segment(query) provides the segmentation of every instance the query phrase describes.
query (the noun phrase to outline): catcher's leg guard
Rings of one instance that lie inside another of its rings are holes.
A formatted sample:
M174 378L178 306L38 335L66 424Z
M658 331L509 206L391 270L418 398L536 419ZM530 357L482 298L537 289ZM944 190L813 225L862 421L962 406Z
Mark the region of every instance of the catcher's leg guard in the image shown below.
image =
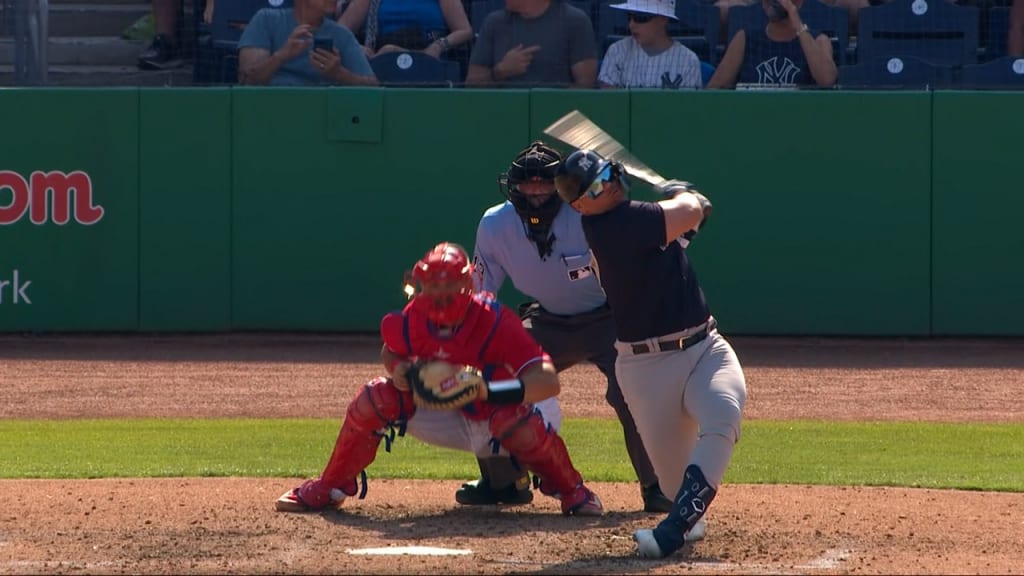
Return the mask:
M710 486L699 467L692 464L686 468L683 483L675 500L672 511L668 515L653 531L647 530L639 530L635 536L638 543L638 551L642 557L663 557L671 554L683 546L686 540L686 533L692 529L703 516L716 494L716 490Z
M333 452L321 476L321 480L334 489L350 486L355 477L367 467L375 458L378 446L388 427L399 425L413 416L415 409L411 392L398 390L390 379L379 377L369 382L360 389L349 405L344 422L337 438Z
M574 468L564 443L560 437L546 425L541 414L530 406L520 404L513 406L503 406L493 413L490 420L491 435L522 465L536 473L540 478L542 493L559 497L562 502L562 509L565 514L599 515L604 512L597 497L584 486L580 473Z

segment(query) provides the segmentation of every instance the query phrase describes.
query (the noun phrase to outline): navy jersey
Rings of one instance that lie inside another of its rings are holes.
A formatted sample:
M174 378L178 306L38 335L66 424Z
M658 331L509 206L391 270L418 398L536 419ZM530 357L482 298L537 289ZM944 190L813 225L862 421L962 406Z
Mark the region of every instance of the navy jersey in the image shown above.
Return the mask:
M665 245L666 232L664 214L660 205L653 203L628 201L607 212L582 218L584 232L598 265L598 275L614 314L617 338L627 343L677 332L699 325L707 320L710 314L696 276L682 245L677 240Z
M763 27L758 29L745 29L745 48L742 66L737 76L737 86L803 86L815 84L798 37L789 42L779 42L769 39ZM817 33L809 30L812 38L816 37Z

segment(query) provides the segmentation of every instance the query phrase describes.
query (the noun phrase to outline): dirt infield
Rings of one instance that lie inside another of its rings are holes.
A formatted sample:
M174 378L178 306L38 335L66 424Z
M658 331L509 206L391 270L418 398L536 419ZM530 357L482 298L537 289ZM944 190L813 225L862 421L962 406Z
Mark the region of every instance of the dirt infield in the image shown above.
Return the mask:
M634 484L593 484L609 513L600 519L562 518L555 500L540 497L530 506L497 510L460 508L451 498L459 482L371 480L368 498L346 502L344 511L312 515L275 514L272 501L296 479L182 479L0 481L0 574L414 573L759 574L880 574L1019 573L1024 565L1024 494L852 487L725 485L710 511L708 539L664 561L642 561L633 557L632 531L655 525L660 516L639 512L639 491ZM209 336L0 336L0 417L39 419L153 417L339 417L347 400L359 385L378 373L376 340L368 337L281 334ZM748 377L747 419L903 420L956 422L1021 421L1024 416L1024 342L1016 340L860 340L732 338ZM604 400L600 375L589 365L564 372L562 402L566 417L614 417ZM472 551L463 556L351 554L352 549L407 546L439 547Z

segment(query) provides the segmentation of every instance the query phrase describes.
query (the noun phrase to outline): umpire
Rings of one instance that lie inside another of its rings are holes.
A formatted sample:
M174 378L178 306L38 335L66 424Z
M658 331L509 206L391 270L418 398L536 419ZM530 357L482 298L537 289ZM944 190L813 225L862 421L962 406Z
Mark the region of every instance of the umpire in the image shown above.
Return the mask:
M535 301L522 304L519 310L524 326L550 355L558 372L585 361L593 362L608 380L605 398L615 411L623 428L627 452L640 483L644 510L650 512L669 512L673 504L663 493L632 416L624 400L615 375L615 326L604 292L599 284L578 213L566 207L555 191L554 179L562 159L558 151L537 140L517 155L506 173L499 176L499 190L509 200L486 210L479 223L475 244L474 275L478 288L497 294L508 276L518 290ZM478 460L483 478L464 484L456 493L457 502L467 505L524 504L533 500L528 475L506 456Z

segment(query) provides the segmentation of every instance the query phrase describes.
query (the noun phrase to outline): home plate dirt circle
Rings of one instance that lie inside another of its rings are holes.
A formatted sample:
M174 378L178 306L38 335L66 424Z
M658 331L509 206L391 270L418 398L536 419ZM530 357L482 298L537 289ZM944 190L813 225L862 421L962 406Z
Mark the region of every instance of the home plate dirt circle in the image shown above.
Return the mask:
M354 555L400 555L433 556L466 555L472 554L471 550L454 549L426 546L393 546L387 547L352 549L348 550L348 553Z

